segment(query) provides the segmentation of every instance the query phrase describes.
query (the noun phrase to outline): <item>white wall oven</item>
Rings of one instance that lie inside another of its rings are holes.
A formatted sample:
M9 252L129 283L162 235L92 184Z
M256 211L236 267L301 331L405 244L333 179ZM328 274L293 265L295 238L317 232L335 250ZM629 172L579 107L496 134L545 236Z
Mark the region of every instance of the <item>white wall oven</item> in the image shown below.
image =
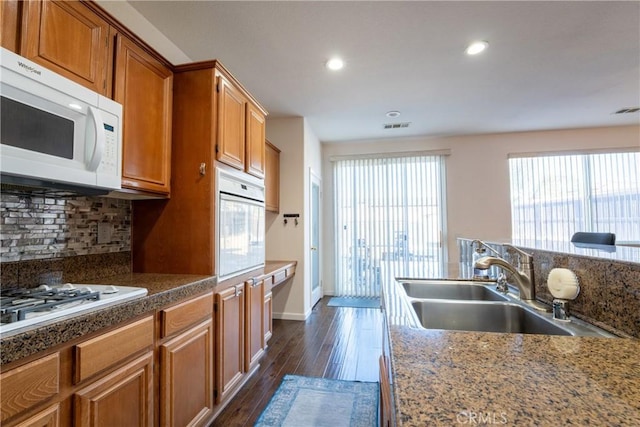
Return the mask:
M263 266L265 261L265 223L264 186L261 182L218 167L216 183L217 187L216 254L216 270L219 281L224 280Z

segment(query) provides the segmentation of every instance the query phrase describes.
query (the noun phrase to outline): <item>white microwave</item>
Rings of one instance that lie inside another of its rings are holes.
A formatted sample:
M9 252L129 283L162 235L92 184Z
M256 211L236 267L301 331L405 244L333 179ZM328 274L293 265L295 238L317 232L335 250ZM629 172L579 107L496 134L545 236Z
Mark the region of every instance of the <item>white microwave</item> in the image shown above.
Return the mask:
M6 49L1 48L0 57L0 169L3 183L77 191L93 194L104 194L121 188L122 160L122 106L103 96Z

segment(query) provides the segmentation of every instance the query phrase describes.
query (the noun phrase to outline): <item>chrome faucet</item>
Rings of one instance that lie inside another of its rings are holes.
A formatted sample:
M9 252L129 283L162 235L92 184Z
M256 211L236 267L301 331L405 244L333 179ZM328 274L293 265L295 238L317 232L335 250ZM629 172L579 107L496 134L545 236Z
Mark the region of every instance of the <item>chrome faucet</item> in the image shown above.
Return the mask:
M484 242L478 239L476 239L471 241L470 245L474 252L472 256L472 278L475 280L479 280L486 281L490 279L489 273L487 269L481 269L475 266L475 261L487 255L486 249L488 249L498 256L502 255L493 248ZM474 248L474 245L478 245Z
M487 269L494 265L502 268L502 269L512 273L516 286L519 290L520 298L523 302L536 309L542 311L550 311L550 309L536 300L535 295L535 287L533 263L533 256L509 244L503 244L503 246L516 252L518 256L519 269L501 257L488 256L477 259L473 267L481 269Z
M474 239L470 244L473 249L474 244L478 244L478 248L482 248L483 247L490 250L491 251L498 256L500 256L500 253L483 241L478 239Z

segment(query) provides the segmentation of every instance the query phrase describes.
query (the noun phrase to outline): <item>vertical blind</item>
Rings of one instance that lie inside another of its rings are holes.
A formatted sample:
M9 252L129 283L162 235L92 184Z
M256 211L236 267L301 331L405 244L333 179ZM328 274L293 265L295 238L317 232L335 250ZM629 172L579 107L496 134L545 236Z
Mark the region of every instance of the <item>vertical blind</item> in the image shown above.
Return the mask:
M513 158L509 159L511 194L512 222L512 234L515 239L532 239L553 242L568 242L573 234L578 231L615 233L617 241L640 241L640 153L635 152L543 156L539 157Z
M335 160L333 165L335 192L335 286L337 295L350 296L379 296L381 280L392 280L396 277L441 277L444 271L444 252L440 241L444 230L444 157L439 155L420 155L408 157L374 158Z

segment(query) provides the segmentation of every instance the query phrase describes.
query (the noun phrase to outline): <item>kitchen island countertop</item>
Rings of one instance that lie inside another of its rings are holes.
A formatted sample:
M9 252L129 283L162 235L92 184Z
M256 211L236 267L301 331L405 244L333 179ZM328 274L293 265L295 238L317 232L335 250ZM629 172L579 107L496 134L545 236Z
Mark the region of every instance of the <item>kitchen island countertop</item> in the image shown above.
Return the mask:
M476 425L480 424L553 426L566 425L640 425L640 340L624 338L599 338L429 330L415 327L405 310L409 310L397 293L395 284L384 284L383 288L391 351L391 365L396 423L403 426Z

